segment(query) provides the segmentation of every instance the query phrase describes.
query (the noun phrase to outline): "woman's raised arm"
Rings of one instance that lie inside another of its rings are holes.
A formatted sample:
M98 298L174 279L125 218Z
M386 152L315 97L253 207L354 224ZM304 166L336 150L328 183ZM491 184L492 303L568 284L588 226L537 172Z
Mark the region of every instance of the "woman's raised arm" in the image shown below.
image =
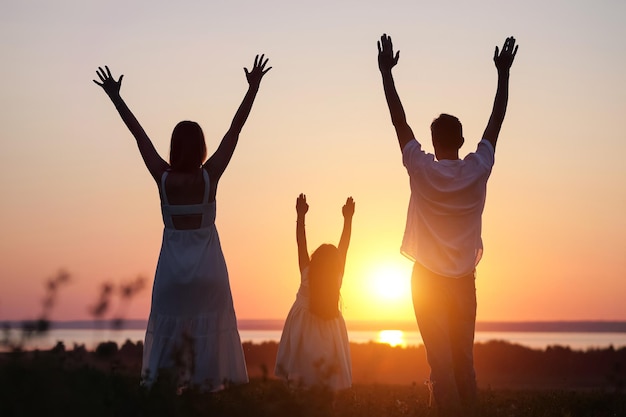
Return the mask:
M102 88L109 97L115 106L122 119L136 140L140 152L145 164L155 181L159 182L164 171L169 168L169 164L161 158L151 141L138 121L126 104L120 95L120 91L123 75L120 75L119 79L115 81L107 65L103 68L99 67L97 72L100 82L92 80Z
M252 70L244 69L249 86L248 90L234 117L230 127L220 143L218 148L205 164L205 166L212 180L216 182L221 176L228 165L236 147L240 133L249 115L261 82L262 78L272 67L264 68L269 60L263 56L256 55Z

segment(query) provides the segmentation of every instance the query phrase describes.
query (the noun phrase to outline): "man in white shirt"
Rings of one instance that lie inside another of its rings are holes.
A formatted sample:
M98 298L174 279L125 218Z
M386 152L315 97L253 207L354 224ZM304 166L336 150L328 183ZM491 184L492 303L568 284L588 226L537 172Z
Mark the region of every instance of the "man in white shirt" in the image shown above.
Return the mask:
M423 151L406 120L406 116L395 86L391 70L398 63L399 51L394 55L391 38L384 34L378 43L378 62L382 77L385 95L410 181L411 193L404 236L401 248L402 253L415 262L412 277L413 304L417 322L424 342L431 371L429 383L441 416L467 416L475 414L477 390L473 361L473 348L476 312L475 269L482 255L481 219L486 197L486 186L494 161L495 146L505 116L508 99L509 71L517 51L514 37L507 38L501 51L496 47L493 59L498 73L497 89L491 116L476 151L467 155L464 159L459 159L459 150L464 142L461 123L456 117L443 113L431 123L431 133L435 156Z

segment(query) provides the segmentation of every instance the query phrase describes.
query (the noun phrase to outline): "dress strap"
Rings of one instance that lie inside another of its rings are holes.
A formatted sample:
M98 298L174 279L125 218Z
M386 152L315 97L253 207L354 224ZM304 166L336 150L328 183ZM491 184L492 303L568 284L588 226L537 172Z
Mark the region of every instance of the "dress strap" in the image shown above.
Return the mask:
M204 193L203 200L202 204L207 204L209 199L210 184L209 177L207 170L204 167L200 169L202 169L205 187L204 188Z
M167 197L165 186L166 179L168 175L169 171L167 171L167 170L163 172L161 180L161 195L163 204L168 205L169 203Z

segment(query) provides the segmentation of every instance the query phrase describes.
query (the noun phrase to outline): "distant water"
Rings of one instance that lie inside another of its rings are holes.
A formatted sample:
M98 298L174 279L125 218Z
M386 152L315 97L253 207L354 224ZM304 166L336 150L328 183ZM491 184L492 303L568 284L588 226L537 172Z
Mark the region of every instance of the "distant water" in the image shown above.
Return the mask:
M605 348L611 346L615 348L626 347L626 326L622 329L622 322L579 322L578 326L568 322L541 323L535 325L518 323L478 323L475 341L480 343L495 340L501 340L537 349L544 349L550 346L567 346L576 350L586 350L592 348ZM75 345L84 345L88 348L93 348L103 341L114 341L120 346L127 340L134 342L143 341L145 330L145 321L126 321L124 329L110 330L104 323L94 326L94 322L69 322L55 323L50 331L43 335L30 339L25 347L29 349L49 349L61 340L68 349ZM415 323L381 323L348 323L350 341L357 343L384 343L396 346L415 346L423 344ZM240 334L242 342L250 342L258 344L265 342L279 342L282 331L282 320L244 320L239 323Z

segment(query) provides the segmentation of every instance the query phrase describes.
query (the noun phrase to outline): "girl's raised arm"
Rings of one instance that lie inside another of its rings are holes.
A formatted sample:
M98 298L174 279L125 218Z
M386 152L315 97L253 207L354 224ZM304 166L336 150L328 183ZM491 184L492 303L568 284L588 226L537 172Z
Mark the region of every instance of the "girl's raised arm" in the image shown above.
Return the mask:
M354 201L352 197L348 197L345 204L342 208L342 212L344 219L343 229L342 232L338 247L340 257L342 277L344 271L347 254L348 247L350 242L352 225L352 220L354 213L355 209L355 205Z
M296 223L296 237L298 249L298 255L299 267L301 274L307 266L308 267L310 259L308 252L305 228L305 216L309 207L306 201L306 196L301 193L298 197L296 201L297 220Z

